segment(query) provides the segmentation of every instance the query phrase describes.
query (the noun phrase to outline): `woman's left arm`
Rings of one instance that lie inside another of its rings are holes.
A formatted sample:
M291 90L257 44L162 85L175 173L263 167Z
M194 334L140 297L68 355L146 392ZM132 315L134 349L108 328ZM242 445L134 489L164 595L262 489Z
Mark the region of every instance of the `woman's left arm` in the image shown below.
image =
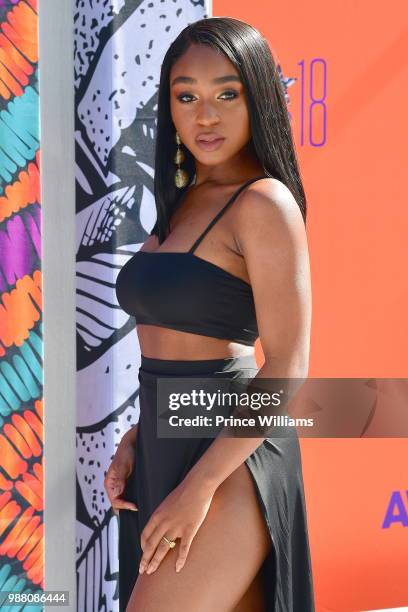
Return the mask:
M234 233L237 245L245 260L254 296L259 333L265 361L253 380L260 378L303 378L307 376L308 368L311 316L311 297L309 259L305 226L300 210L290 191L279 180L267 179L251 185L237 202L234 218ZM153 514L143 531L141 540L143 554L141 566L146 567L150 562L153 572L169 549L166 543L159 543L163 534L181 539L176 566L176 571L184 565L192 541L207 513L213 496L219 485L250 456L257 447L263 442L264 438L235 438L224 434L224 429L190 470L178 487L172 491Z
M308 369L311 317L311 290L309 260L305 226L299 207L288 189L280 182L273 179L259 182L246 191L237 208L235 233L239 249L244 256L254 295L259 333L265 361L253 380L260 378L280 379L285 378L306 378ZM264 438L225 438L222 431L205 453L189 472L187 478L201 481L203 487L216 488L257 448Z

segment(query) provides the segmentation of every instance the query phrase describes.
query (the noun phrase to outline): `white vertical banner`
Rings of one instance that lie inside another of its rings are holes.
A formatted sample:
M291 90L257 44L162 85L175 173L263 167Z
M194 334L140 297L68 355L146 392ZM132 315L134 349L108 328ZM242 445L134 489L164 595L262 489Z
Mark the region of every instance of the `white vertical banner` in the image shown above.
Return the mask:
M134 319L120 309L115 293L116 278L120 269L144 242L155 221L153 189L157 96L161 63L167 48L185 26L209 15L203 0L176 0L171 2L127 0L97 3L90 0L76 0L74 9L76 216L77 434L77 605L78 612L118 611L118 519L113 513L104 489L104 476L121 437L139 418L137 373L140 363L140 353Z
M41 173L41 195L42 215L41 220L44 327L44 350L43 354L44 374L44 525L45 590L68 592L70 610L75 609L76 594L75 549L76 489L75 482L76 467L75 434L76 425L75 396L76 379L75 352L75 209L74 132L73 36L73 29L66 26L73 20L73 5L71 0L39 0L39 62Z

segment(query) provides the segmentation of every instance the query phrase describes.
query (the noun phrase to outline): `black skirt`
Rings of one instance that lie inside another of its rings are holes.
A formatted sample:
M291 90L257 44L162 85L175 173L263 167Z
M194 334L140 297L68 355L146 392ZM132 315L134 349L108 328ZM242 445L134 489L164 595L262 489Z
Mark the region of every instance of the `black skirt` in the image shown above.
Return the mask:
M258 370L254 357L242 357L206 360L162 360L142 356L139 372L139 396L140 414L136 446L135 469L127 481L123 498L136 504L139 511L119 510L119 610L124 612L136 581L142 552L140 545L140 534L154 511L163 500L183 479L213 441L213 438L158 438L157 433L157 379L161 377L211 377L234 378L241 376L253 378ZM262 568L266 590L267 612L314 612L313 585L299 442L296 435L292 437L266 438L260 445L245 461L255 483L259 501L272 541L271 550Z

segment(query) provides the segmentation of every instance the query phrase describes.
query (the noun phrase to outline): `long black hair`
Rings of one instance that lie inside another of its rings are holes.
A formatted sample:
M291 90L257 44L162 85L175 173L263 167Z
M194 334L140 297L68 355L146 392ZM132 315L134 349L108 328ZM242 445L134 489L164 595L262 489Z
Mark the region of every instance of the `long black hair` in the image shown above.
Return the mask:
M176 187L174 183L175 165L173 161L176 148L175 129L171 116L170 103L170 72L173 65L188 48L192 44L205 44L223 53L231 62L237 70L243 83L247 97L253 148L266 176L277 178L289 188L297 202L306 223L306 200L299 169L291 129L284 89L279 76L274 59L266 39L252 26L240 20L228 17L211 17L194 22L183 29L167 50L161 68L158 96L157 131L155 158L154 192L157 212L157 220L152 232L158 236L160 245L169 233L169 221L188 186L181 189ZM182 166L191 178L195 172L195 162L193 154L184 146L185 160Z

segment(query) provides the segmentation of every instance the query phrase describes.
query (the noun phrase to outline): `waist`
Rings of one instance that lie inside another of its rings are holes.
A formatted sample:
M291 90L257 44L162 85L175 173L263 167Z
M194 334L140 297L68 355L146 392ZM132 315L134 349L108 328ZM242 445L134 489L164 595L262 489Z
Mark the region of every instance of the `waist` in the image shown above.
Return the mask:
M254 345L258 335L249 333L248 330L235 330L234 334L224 326L218 329L204 327L202 321L181 325L163 321L159 322L146 321L138 317L135 322L142 352L148 353L156 352L158 348L172 346L183 357L202 355L203 346L208 354L214 355L218 353L223 356L230 350L233 355L234 347L238 350L247 352L254 349Z
M160 375L193 376L226 375L244 371L255 373L259 370L254 354L241 356L212 359L181 360L165 359L160 359L148 357L141 354L141 364L138 372L142 374Z
M246 355L255 355L255 346L248 346L226 339L222 339L201 334L191 333L160 326L143 324L137 323L136 327L141 353L145 355L151 355L155 358L167 360L213 360Z

